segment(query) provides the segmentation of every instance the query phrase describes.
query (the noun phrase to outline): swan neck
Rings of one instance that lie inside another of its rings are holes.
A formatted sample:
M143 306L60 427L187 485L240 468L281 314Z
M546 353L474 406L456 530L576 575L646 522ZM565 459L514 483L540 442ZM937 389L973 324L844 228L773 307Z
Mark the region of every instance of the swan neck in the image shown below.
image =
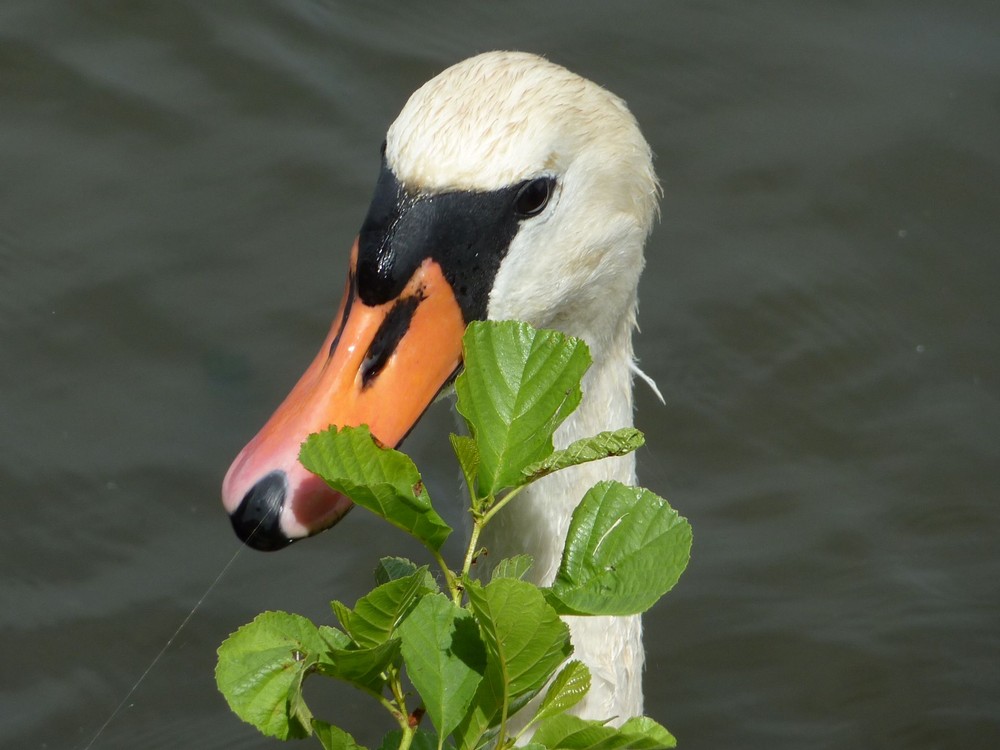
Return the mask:
M540 480L527 488L486 527L482 539L487 549L490 568L505 557L526 552L532 556L534 564L527 577L538 585L550 585L557 572L572 513L587 490L600 480L615 480L629 484L635 484L635 458L631 455L610 458L567 469ZM641 680L644 658L641 639L641 619L637 616L625 617L566 617L575 651L573 656L585 662L592 673L592 690L577 709L582 715L594 717L617 717L616 723L642 713L643 702ZM612 338L614 345L602 349L591 344L594 362L583 381L583 397L579 407L555 433L555 448L563 448L575 440L633 424L632 401L632 353L631 336L632 318L629 314L622 323L623 332Z

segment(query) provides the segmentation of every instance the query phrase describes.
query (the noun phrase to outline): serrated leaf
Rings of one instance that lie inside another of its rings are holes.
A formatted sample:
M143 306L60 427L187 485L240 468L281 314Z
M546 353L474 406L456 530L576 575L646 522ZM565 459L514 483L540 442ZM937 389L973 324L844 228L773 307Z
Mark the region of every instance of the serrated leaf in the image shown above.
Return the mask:
M529 555L525 554L521 554L509 558L501 559L493 569L491 575L491 580L495 580L501 578L506 578L522 580L533 564L533 558Z
M428 569L424 565L409 576L392 581L377 587L357 601L354 610L348 615L342 610L337 612L339 619L343 614L349 617L349 625L341 621L345 628L357 644L362 647L373 647L391 639L397 627L415 605L419 597L428 591L426 584Z
M302 616L281 612L264 612L228 637L219 648L215 682L233 711L264 734L281 739L308 736L311 726L298 720L306 713L300 705L290 712L289 697L301 687L302 681L309 671L325 654L330 646L313 623Z
M591 675L589 670L582 662L574 660L567 663L550 684L533 720L540 721L562 713L578 703L589 691L591 684Z
M336 427L309 436L300 450L300 461L306 469L318 475L331 487L415 537L435 551L439 549L452 530L432 507L428 493L413 462L401 452L379 446L373 439L367 425L356 427L345 427L338 431Z
M313 728L316 736L320 741L325 750L367 750L363 746L359 745L349 733L337 727L318 720L313 720Z
M568 628L546 602L538 588L531 584L513 579L497 579L483 587L471 582L467 588L470 604L482 631L488 653L495 659L506 678L509 695L516 696L542 687L555 670L572 651Z
M460 464L464 479L472 497L477 497L477 491L476 480L479 462L479 455L475 440L471 437L462 435L450 434L449 438L454 452Z
M560 614L581 615L629 615L644 612L673 587L688 563L692 538L690 525L667 502L650 491L613 482L601 482L588 491L572 516L560 568L546 597Z
M650 719L643 717L628 720L619 729L594 720L586 720L564 713L540 722L532 740L552 750L618 750L625 747L631 750L665 750L676 747L676 741L666 729Z
M382 674L389 665L398 661L400 650L400 639L395 638L371 648L331 649L327 651L325 660L317 665L317 669L325 675L348 682L367 691L376 693L380 692L386 680Z
M376 581L376 585L381 585L402 578L410 576L417 570L418 566L410 560L399 557L381 557L374 571L374 576Z
M419 569L417 565L408 559L397 557L382 557L379 562L374 572L376 585L380 585L412 575ZM423 579L423 585L429 591L438 591L439 587L437 581L428 569Z
M677 742L673 735L664 727L648 717L640 716L628 719L620 728L621 733L636 739L630 740L630 746L643 750L659 750L659 748L672 748L676 746ZM644 742L638 743L637 738L642 738Z
M534 697L552 674L573 650L569 642L569 630L550 607L546 606L540 591L533 585L509 578L500 578L483 587L477 581L465 580L466 591L487 647L486 671L466 716L459 724L454 734L458 750L472 750L492 740L502 719L504 702L507 701L507 715L511 717Z
M486 745L498 731L505 694L503 677L495 660L488 656L486 670L466 714L459 723L453 734L458 750L470 750Z
M485 497L522 482L521 471L524 466L542 460L553 452L552 435L561 422L576 408L582 397L580 382L591 360L585 342L554 331L538 331L526 324L512 321L471 322L463 339L465 370L456 380L457 408L467 423L479 451L478 494Z
M442 594L425 595L400 626L399 631L402 641L402 654L408 675L419 694L427 713L441 737L446 737L453 731L467 710L485 671L486 655L477 624L469 611L456 605Z
M643 433L635 428L630 427L616 430L603 432L588 438L584 438L573 442L565 449L557 450L546 458L525 467L521 473L525 481L534 481L542 477L565 468L609 457L626 455L636 450L644 444L645 440Z
M323 625L318 628L319 634L326 642L329 648L336 648L345 649L352 646L353 640L345 633L331 626L327 626Z
M466 581L466 589L487 649L487 668L469 712L456 731L456 739L461 750L476 747L491 728L499 725L506 705L507 716L511 716L541 690L547 680L572 651L568 628L545 601L539 589L531 584L508 578L500 578L483 587L475 581Z
M287 698L286 710L290 723L294 723L303 728L312 728L314 719L312 714L305 701L302 688L305 677L318 661L317 657L305 659L296 681L290 686Z
M340 647L346 647L355 642L351 629L351 620L353 613L351 609L346 605L338 600L332 600L330 603L331 609L349 638L349 644Z

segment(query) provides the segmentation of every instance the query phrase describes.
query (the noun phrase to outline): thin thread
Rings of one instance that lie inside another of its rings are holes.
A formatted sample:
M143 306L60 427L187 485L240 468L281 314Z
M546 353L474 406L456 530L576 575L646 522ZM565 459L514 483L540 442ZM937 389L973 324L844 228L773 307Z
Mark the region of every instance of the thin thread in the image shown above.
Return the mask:
M177 637L186 626L200 607L236 560L245 547L241 544L217 576L208 587L145 670L132 686L124 697L83 750L89 750L100 737L105 730L126 705L135 692L164 655Z

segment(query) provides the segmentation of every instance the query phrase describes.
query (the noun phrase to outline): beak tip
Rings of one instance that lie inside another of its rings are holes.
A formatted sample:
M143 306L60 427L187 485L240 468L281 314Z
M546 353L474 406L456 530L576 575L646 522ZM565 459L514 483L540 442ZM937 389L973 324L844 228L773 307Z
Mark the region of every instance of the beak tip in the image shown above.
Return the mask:
M238 538L248 546L261 551L274 551L283 549L295 540L286 536L281 527L281 514L288 492L288 483L286 473L280 470L269 473L260 480L247 492L238 506L230 514L231 523Z

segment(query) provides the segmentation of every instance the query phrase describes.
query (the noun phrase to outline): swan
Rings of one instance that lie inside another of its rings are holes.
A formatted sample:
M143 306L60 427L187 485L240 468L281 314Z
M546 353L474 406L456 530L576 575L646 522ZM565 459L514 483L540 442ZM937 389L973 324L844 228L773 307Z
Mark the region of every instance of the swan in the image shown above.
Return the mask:
M583 402L554 435L557 449L582 436L633 425L632 377L637 373L632 346L644 245L658 211L659 188L649 147L624 102L600 86L538 56L517 52L488 52L452 66L415 91L387 132L373 199L352 249L346 291L332 326L315 359L273 416L237 457L223 481L223 501L237 535L253 548L274 550L336 524L352 505L297 463L298 448L307 435L331 425L366 424L385 445L398 445L440 391L452 381L461 365L460 337L472 319L518 319L585 339L594 361L583 382ZM631 455L587 464L549 476L530 487L485 529L483 541L494 561L523 551L534 557L533 581L543 586L554 579L572 511L586 490L601 479L635 484L635 458ZM585 717L623 719L643 713L641 679L644 657L639 616L567 618L577 657L591 668L593 688L576 712Z

